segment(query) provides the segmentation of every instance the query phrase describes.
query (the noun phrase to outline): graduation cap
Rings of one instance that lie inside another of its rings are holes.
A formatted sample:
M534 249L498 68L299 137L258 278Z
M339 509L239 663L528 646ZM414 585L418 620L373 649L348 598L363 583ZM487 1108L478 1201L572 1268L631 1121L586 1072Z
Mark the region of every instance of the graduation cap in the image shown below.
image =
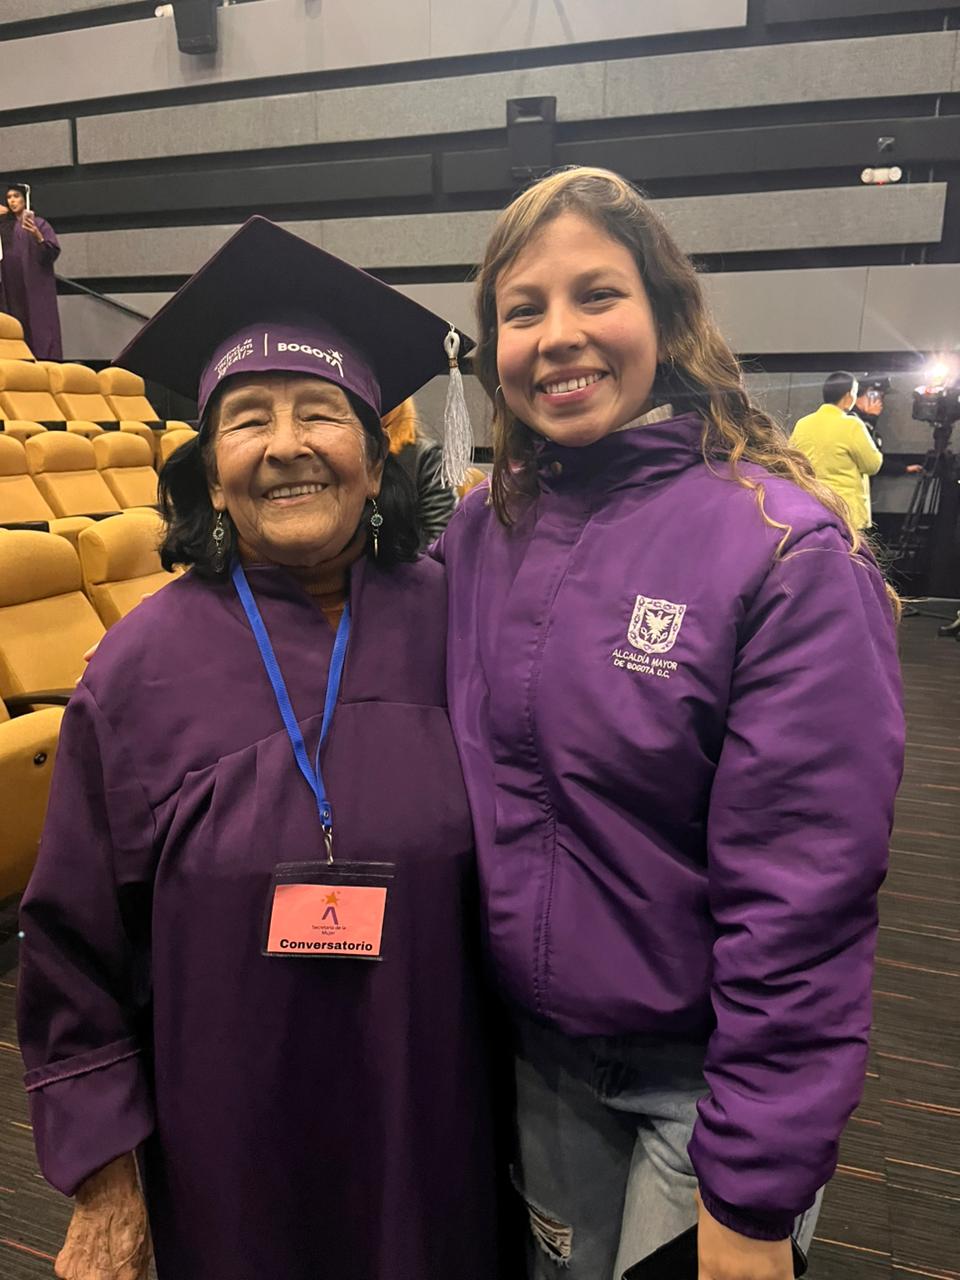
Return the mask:
M425 308L376 278L259 216L252 217L174 295L121 352L114 363L197 401L201 418L214 393L230 377L280 371L314 375L343 387L382 417L439 373L450 372L445 417L444 472L447 483L457 484L471 459L473 439L457 359L474 345L471 339Z

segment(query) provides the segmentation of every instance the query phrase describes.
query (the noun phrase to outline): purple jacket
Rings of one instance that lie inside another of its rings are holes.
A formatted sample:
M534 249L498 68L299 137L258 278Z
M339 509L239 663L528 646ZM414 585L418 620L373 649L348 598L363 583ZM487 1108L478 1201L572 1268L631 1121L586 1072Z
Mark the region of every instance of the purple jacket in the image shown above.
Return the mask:
M474 816L492 954L502 987L516 1006L572 1036L642 1034L708 1040L705 1097L690 1149L707 1207L731 1226L750 1235L782 1235L833 1172L839 1135L862 1090L869 1023L878 889L883 878L904 737L894 626L879 571L867 553L852 556L839 521L793 483L746 466L745 473L764 482L767 515L790 528L784 553L775 555L784 530L763 523L755 494L702 461L699 418L689 415L617 433L586 449L545 446L540 456L541 495L508 534L479 490L456 513L435 553L447 563L450 593L449 700Z

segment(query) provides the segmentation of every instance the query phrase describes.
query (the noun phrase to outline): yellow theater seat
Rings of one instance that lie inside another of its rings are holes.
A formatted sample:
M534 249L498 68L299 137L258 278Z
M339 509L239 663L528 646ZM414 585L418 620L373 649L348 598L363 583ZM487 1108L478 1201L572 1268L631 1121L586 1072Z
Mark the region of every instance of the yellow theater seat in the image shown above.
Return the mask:
M146 396L144 381L140 376L119 367L109 367L99 371L97 377L100 390L110 406L116 420L134 420L142 423L159 422L158 414Z
M33 361L34 356L24 339L23 329L20 321L8 313L0 312L0 358Z
M52 690L71 690L84 669L83 654L104 634L104 627L83 590L78 552L63 538L32 531L0 531L0 698Z
M24 420L41 423L64 422L66 417L83 417L75 414L65 415L50 393L48 372L43 365L20 360L0 359L0 412L5 419Z
M122 420L119 424L120 431L136 435L147 444L151 455L151 461L155 463L158 451L158 439L163 434L160 430L155 431L142 421Z
M117 416L107 403L100 391L96 373L88 367L80 364L67 362L61 364L47 363L50 389L67 420L83 420L98 423L118 421Z
M97 467L121 508L150 506L158 503L157 475L152 465L152 453L149 446L136 435L123 432L108 432L93 442L93 446Z
M162 568L158 549L164 524L157 512L132 512L100 522L85 530L79 541L79 551L84 587L107 629L138 605L145 595L153 593L174 580L183 571L167 572Z
M93 443L76 434L51 431L27 440L24 446L29 471L42 495L58 517L83 515L118 514L120 507L116 498L97 468Z
M62 712L60 707L49 707L11 719L4 703L0 700L0 813L4 814L0 827L0 902L24 890L34 865L45 816Z
M57 518L37 488L28 471L25 449L19 441L0 434L0 525L5 524L46 521L51 532L64 536L76 546L80 532L94 522L84 517Z
M20 420L5 420L2 425L2 433L8 437L16 439L22 443L31 436L39 434L47 430L40 423Z
M163 465L178 448L196 438L198 433L187 425L172 429L168 428L160 437L160 461Z
M98 424L93 422L81 420L69 420L66 424L67 431L75 434L80 435L89 440L93 440L104 433L104 428Z

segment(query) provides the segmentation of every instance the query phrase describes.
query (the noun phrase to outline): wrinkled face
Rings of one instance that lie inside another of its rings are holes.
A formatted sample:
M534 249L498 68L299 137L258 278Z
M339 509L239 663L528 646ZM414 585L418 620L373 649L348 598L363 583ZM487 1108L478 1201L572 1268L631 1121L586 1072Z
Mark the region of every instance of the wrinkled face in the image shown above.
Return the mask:
M357 532L366 500L379 493L382 463L370 464L365 433L344 392L336 385L315 377L277 373L233 380L228 384L219 407L214 447L215 476L209 488L214 509L228 512L240 536L257 557L292 567L311 567L337 556Z
M25 199L21 192L17 190L9 190L6 194L6 200L7 206L11 213L18 214L25 208Z
M631 421L648 407L659 355L654 314L632 253L583 216L567 211L548 223L503 272L496 285L498 374L505 402L516 417L543 436L567 446L587 446Z

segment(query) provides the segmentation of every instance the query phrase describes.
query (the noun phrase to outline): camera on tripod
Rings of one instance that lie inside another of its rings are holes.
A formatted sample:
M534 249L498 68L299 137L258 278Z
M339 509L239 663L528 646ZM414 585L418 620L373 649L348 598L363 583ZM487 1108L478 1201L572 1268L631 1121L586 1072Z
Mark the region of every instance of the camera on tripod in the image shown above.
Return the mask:
M937 427L950 427L960 418L960 371L950 366L942 357L934 358L926 373L927 382L914 390L912 416L914 420L929 423Z

